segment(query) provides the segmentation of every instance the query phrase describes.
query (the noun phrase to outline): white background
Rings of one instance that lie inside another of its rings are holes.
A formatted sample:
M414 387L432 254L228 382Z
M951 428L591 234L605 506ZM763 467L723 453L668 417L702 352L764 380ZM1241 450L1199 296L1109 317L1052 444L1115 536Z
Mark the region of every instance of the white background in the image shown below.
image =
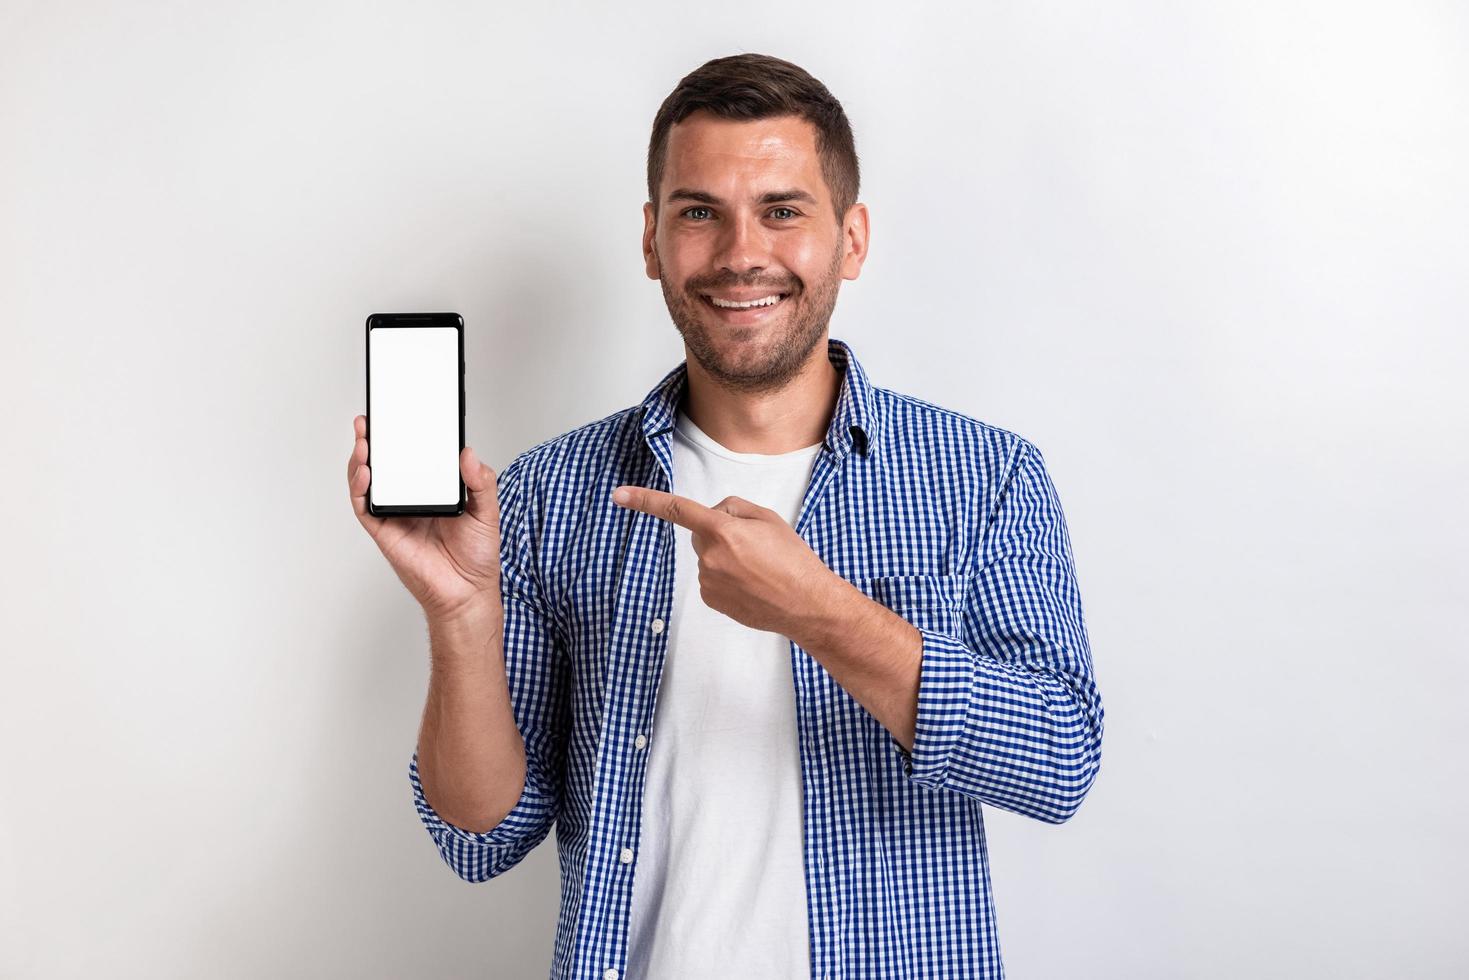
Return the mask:
M861 279L844 284L830 333L850 342L875 381L1014 430L1040 445L1066 508L1107 719L1101 772L1078 816L1061 827L987 811L1002 951L1011 978L1452 977L1469 971L1465 738L1466 354L1469 17L1452 3L808 4L628 5L0 3L0 504L6 517L0 573L0 977L543 977L550 961L558 883L552 838L507 876L472 888L444 867L412 808L407 774L428 677L422 615L352 515L345 482L352 416L364 410L363 319L373 311L456 310L467 319L468 441L497 471L520 449L635 403L684 352L640 253L647 139L656 108L681 77L711 57L757 50L801 63L842 99L856 132L873 238Z

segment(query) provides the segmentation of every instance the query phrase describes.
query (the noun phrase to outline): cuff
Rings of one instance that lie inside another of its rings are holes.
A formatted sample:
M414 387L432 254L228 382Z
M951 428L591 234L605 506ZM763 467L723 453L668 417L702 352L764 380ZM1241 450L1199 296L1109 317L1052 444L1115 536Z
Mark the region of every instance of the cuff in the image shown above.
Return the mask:
M524 838L534 830L545 823L547 806L546 799L537 789L529 770L521 796L515 806L499 824L485 832L472 832L446 822L426 800L418 772L418 754L415 749L410 761L409 774L416 809L423 824L436 839L450 838L481 847L502 846Z
M974 657L963 643L949 636L917 625L922 638L922 657L913 750L909 753L889 732L889 742L900 760L904 774L916 783L932 789L942 788L946 780L952 751L962 736L968 715L974 680Z

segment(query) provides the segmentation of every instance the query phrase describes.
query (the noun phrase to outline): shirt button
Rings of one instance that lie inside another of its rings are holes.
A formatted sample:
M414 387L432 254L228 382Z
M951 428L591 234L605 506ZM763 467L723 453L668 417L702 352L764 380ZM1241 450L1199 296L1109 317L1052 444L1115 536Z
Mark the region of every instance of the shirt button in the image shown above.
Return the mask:
M655 618L651 624L651 629L654 634L660 634L663 632L665 624L663 619L659 618Z
M640 734L635 738L634 742L636 749L642 749L647 745L647 740L646 736Z
M634 856L632 849L625 848L621 851L620 858L621 862L625 864L632 862Z
M604 980L617 980L618 976L618 971L613 968L609 968L604 971L603 976Z

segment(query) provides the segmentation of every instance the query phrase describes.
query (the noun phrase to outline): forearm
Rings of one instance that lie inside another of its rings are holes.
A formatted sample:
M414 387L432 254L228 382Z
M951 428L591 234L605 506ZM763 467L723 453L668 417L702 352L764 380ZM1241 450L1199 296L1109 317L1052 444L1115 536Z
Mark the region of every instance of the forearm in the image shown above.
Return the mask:
M1099 765L1101 708L1089 671L1045 670L978 654L956 637L918 629L915 625L835 575L832 588L814 603L792 637L874 717L911 758L910 776L932 788L944 788L1014 811L1057 823L1073 814L1092 783ZM1041 661L1067 665L1070 654L1036 636L1032 646ZM925 721L924 742L918 745L918 721Z
M904 748L911 751L914 741L923 643L917 627L836 575L830 576L828 601L813 604L794 640L826 669L835 681L858 701Z
M512 712L503 648L503 616L451 623L430 621L431 669L427 698L418 741L418 768L425 798L444 821L471 832L484 833L497 826L514 807L524 789L526 773L525 746Z

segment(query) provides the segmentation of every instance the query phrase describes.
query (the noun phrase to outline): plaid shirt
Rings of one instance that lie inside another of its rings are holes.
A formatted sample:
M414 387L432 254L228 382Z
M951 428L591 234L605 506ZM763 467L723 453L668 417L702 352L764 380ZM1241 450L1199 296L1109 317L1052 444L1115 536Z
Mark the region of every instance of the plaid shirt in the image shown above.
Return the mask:
M1074 815L1099 771L1103 718L1063 512L1037 447L1010 431L870 383L848 343L828 337L828 356L845 377L794 529L832 570L918 628L923 639L915 737L911 754L805 650L790 643L800 756L812 978L1003 978L991 891L982 803L1056 824ZM551 978L617 980L624 974L648 745L673 604L673 524L614 504L609 493L623 483L674 492L670 435L687 379L686 361L668 373L641 403L541 443L515 457L499 475L506 666L515 721L525 740L527 769L523 793L512 811L488 833L471 833L442 821L425 800L414 753L408 770L418 814L448 866L466 881L482 882L515 867L556 825L562 890Z

